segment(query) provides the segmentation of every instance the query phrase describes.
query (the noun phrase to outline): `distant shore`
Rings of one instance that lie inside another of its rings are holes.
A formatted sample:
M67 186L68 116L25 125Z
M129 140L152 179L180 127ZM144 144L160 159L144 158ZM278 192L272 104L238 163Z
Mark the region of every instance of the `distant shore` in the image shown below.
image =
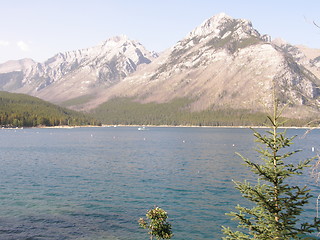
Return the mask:
M16 129L33 128L42 129L40 128L47 129L64 129L83 128L106 128L127 127L134 127L139 128L143 127L148 128L148 127L163 128L238 128L251 129L249 128L258 129L262 129L271 128L267 126L207 126L187 125L124 125L120 124L118 125L100 125L102 126L94 125L79 125L71 126L67 125L57 126L47 126L27 127L3 127L0 129ZM320 125L319 127L303 127L287 126L283 126L285 127L280 127L278 128L285 129L320 129Z
M270 128L270 126L207 126L189 125L124 125L118 124L120 125L103 125L100 127L172 127L191 128L243 128L247 129L254 128L252 129L259 128ZM285 126L282 127L282 126L278 128L285 129L320 129L320 125L319 127L305 127Z
M249 128L257 129L262 128L260 129L267 128L271 128L267 126L207 126L187 125L124 125L120 124L118 125L104 125L100 126L96 125L84 125L70 126L66 125L60 126L47 126L31 127L34 128L42 128L59 129L80 128L106 128L127 127L135 127L139 128L144 127L149 128L147 127L171 128L169 127L176 128L238 128L251 129ZM285 127L280 127L278 128L285 129L320 129L320 125L319 127L303 127L287 126L283 126Z

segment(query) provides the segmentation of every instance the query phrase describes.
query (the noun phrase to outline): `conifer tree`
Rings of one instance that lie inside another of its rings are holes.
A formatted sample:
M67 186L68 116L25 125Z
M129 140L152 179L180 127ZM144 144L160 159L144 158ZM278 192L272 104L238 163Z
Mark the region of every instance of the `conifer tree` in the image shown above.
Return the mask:
M290 151L285 151L286 148L293 144L294 137L286 138L286 131L279 131L279 126L281 126L280 116L282 111L278 111L278 102L274 99L274 108L272 116L268 117L271 123L271 129L262 134L254 130L254 136L259 144L256 150L260 155L261 161L257 162L253 162L239 154L244 161L246 166L257 176L257 183L253 184L247 181L242 182L234 181L236 188L241 192L242 196L251 202L253 207L249 208L238 205L236 208L237 212L231 212L226 214L234 218L231 219L239 222L238 230L234 231L229 227L223 227L224 240L244 240L249 239L262 240L277 239L279 240L304 239L317 239L310 236L306 238L306 234L312 233L316 231L320 225L320 220L315 217L313 223L301 223L298 218L303 211L303 207L311 197L310 190L306 186L300 187L287 180L296 175L301 175L305 168L310 167L310 163L313 159L309 159L303 160L296 164L289 163L290 158L300 150Z
M152 240L155 236L157 240L164 239L170 239L173 235L171 229L171 225L168 221L167 223L168 214L162 209L158 207L153 208L155 209L151 209L146 213L147 221L142 218L140 218L138 222L139 222L140 227L144 228L149 230L148 234L150 234L150 239Z

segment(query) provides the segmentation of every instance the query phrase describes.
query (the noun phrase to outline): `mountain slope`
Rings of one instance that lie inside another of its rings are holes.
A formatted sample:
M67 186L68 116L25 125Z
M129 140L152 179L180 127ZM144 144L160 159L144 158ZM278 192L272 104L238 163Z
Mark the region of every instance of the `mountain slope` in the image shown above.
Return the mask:
M124 36L118 36L109 39L97 46L90 48L62 53L57 54L43 63L36 63L29 67L18 72L14 72L10 73L12 77L10 87L6 82L7 77L6 74L0 74L0 89L30 94L53 102L60 102L72 98L94 92L94 89L103 86L109 86L117 83L138 69L142 65L150 63L153 58L157 57L157 55L146 50L140 43L131 40ZM19 76L13 75L14 73Z
M27 59L15 60L8 61L2 64L0 64L0 73L7 73L17 71L22 71L28 68L35 63L32 59L29 59L25 58Z
M0 91L0 127L19 127L26 126L24 127L43 126L73 125L83 125L98 124L93 118L81 113L76 112L68 109L63 108L42 100L41 99L23 94L11 93Z
M234 19L224 14L220 14L209 19L191 32L184 38L141 71L136 72L119 83L101 91L93 100L81 105L82 109L95 108L100 104L115 97L132 97L137 101L144 103L154 102L163 103L178 98L186 97L193 100L189 105L190 111L197 111L226 108L241 109L250 109L260 111L265 111L265 107L271 105L273 84L275 84L277 94L283 104L290 103L291 109L289 113L293 116L312 112L317 113L319 104L319 89L320 81L303 63L298 61L296 56L285 48L271 42L271 37L261 34L253 28L250 21L239 19ZM312 65L310 61L306 63Z
M36 63L31 59L22 59L20 60L14 60L8 61L2 64L0 64L0 90L13 91L13 92L20 88L22 85L22 81L25 75L22 73Z
M319 76L320 56L308 53L306 49L296 47L282 41L272 41L270 36L261 34L255 29L250 21L242 19L235 19L223 13L215 16L205 21L175 45L158 56L146 50L142 45L123 36L111 38L96 47L64 53L60 53L43 63L38 63L24 70L0 74L0 88L12 91L27 93L78 110L89 111L112 99L126 99L143 104L148 103L155 103L160 104L173 102L177 99L188 99L188 105L183 105L183 109L190 112L217 111L228 109L259 111L265 111L272 103L273 88L282 105L288 104L287 116L298 118L308 116L319 115L320 93L319 89L320 83Z

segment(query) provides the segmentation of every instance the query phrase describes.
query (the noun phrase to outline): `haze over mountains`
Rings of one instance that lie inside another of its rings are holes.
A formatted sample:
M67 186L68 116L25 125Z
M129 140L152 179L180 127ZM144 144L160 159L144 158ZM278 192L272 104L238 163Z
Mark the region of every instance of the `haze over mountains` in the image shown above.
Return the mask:
M57 104L63 104L67 102L70 108L88 111L111 99L118 97L126 97L142 103L154 102L159 103L169 102L178 98L189 98L188 111L197 111L219 109L249 109L255 111L265 110L265 106L271 104L274 83L278 97L282 103L290 103L290 109L287 113L294 117L315 115L319 113L320 95L320 51L312 50L306 47L291 45L282 40L271 41L271 36L260 34L252 25L250 21L241 19L234 19L226 14L221 13L205 21L174 46L159 54L149 51L139 43L124 36L117 36L109 39L99 45L94 47L57 54L43 63L36 63L29 59L8 62L0 65L0 90L29 94Z

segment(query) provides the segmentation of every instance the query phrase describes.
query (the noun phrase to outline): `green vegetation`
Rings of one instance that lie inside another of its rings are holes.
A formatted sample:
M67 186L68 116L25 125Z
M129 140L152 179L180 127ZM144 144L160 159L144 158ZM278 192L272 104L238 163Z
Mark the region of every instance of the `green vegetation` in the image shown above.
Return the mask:
M233 20L233 21L228 22L227 26L220 32L219 37L216 37L207 42L207 46L212 47L218 49L224 48L228 50L232 53L235 53L237 50L248 47L248 46L255 45L262 42L258 37L252 36L248 36L248 38L239 39L239 40L234 39L234 32L236 31L239 24L237 21ZM229 35L225 36L224 35L229 32Z
M140 218L138 222L140 226L141 227L149 230L148 234L151 234L150 239L152 240L154 235L155 236L157 240L164 239L170 239L173 235L171 229L171 224L167 222L168 215L167 214L164 210L158 207L154 207L156 208L150 210L146 212L147 221L142 218Z
M64 103L58 104L63 107L68 107L72 106L79 105L89 102L89 100L90 100L95 96L89 95L86 95L82 96L68 100L63 102Z
M232 36L231 34L226 37L227 38L222 39L218 37L212 39L206 44L209 46L213 47L217 49L225 48L229 50L231 53L235 53L237 50L245 48L249 46L254 45L261 43L261 41L259 38L252 36L249 37L244 39L240 39L239 41L235 41Z
M252 36L250 37L245 39L241 39L236 45L236 49L240 49L245 48L249 46L255 45L262 42L261 41L259 38Z
M254 239L258 240L277 239L281 240L302 239L317 239L310 237L302 237L307 234L315 232L320 225L320 220L315 218L313 223L301 223L298 218L303 211L303 207L311 197L309 189L305 186L301 187L287 180L296 175L301 175L303 170L308 167L312 159L301 160L297 165L290 162L289 158L300 150L285 152L284 149L292 145L294 137L290 138L286 137L286 132L277 132L281 122L277 107L278 103L275 103L273 116L269 118L272 128L263 135L256 131L253 132L257 142L260 143L256 151L260 154L260 161L254 162L240 155L243 159L247 167L257 176L257 180L256 184L252 184L247 181L241 182L235 182L236 187L240 192L244 198L248 199L253 205L252 209L238 205L235 209L239 212L232 212L226 215L232 216L234 220L239 222L238 228L242 230L234 231L227 227L223 227L223 231L226 236L223 240Z
M115 98L101 105L92 112L95 117L104 124L116 125L120 124L127 125L170 125L175 126L179 125L192 126L264 126L268 121L265 113L246 110L227 109L215 110L209 110L197 112L191 112L188 107L192 101L190 99L184 98L175 99L167 103L148 103L144 104L136 102L131 98ZM305 120L291 119L286 124L286 126L302 126L309 121Z
M85 114L66 109L47 102L34 97L29 96L24 94L19 94L4 92L0 92L0 126L5 127L27 127L42 126L77 125L92 125L98 123L94 119L85 115Z

